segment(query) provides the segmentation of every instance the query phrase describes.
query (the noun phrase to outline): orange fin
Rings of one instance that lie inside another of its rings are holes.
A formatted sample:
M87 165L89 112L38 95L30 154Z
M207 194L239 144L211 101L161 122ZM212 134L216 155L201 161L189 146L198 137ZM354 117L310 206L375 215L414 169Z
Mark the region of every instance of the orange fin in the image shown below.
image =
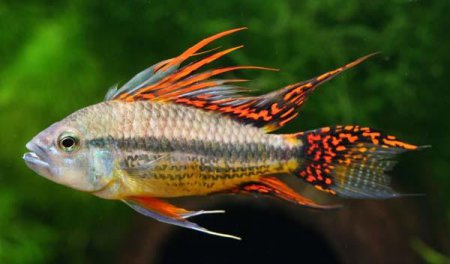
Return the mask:
M374 129L353 125L328 127L285 136L296 138L303 143L300 158L300 167L293 173L319 189L341 197L382 199L398 197L403 195L396 192L390 186L391 179L386 172L390 171L396 163L396 156L407 151L418 150L427 146L418 146L401 141L395 137Z
M189 211L175 206L159 199L151 197L131 196L124 200L123 201L133 209L138 212L148 217L158 220L158 221L194 230L212 235L240 240L241 238L232 235L211 231L192 222L187 221L186 219L192 217L205 214L225 213L225 210L202 211Z
M242 45L212 53L196 61L181 67L186 60L191 57L205 54L216 50L199 51L205 46L218 39L247 28L238 28L222 32L200 41L177 57L160 62L139 73L119 89L115 87L110 89L105 97L105 100L120 100L125 101L152 100L177 103L223 114L244 123L263 128L267 131L273 131L283 126L297 116L299 110L309 95L316 87L345 70L355 66L374 54L365 56L334 70L330 71L310 80L290 85L279 90L260 96L243 96L242 92L249 90L232 84L234 83L247 81L242 79L213 79L213 77L227 72L243 69L276 70L269 68L254 66L234 66L215 69L199 72L204 66L234 51L243 47Z
M196 91L198 92L203 91L206 93L214 87L227 83L234 82L233 80L220 80L213 82L208 78L226 72L241 69L257 69L274 70L268 68L252 66L245 66L229 67L213 70L199 74L193 75L193 73L208 64L243 46L239 46L221 51L220 51L180 68L181 64L191 57L205 54L216 50L217 48L204 51L199 51L204 47L214 41L227 35L246 29L247 28L243 27L222 32L207 38L201 41L178 56L174 58L162 61L148 68L137 75L119 89L113 88L107 93L106 100L121 100L125 101L148 100L173 101L180 94L184 94ZM222 86L220 90L214 91L214 95L228 95L238 92L239 89L229 87L231 91L225 91ZM200 82L204 82L202 86L195 85Z
M259 194L268 195L304 206L319 209L333 209L340 208L340 205L321 205L316 203L311 200L304 197L297 193L285 184L278 179L274 177L264 177L258 181L245 183L233 191L235 192L248 193L255 193Z
M268 132L273 131L283 126L294 119L299 113L300 108L305 102L310 94L321 84L331 79L340 73L361 63L377 53L367 55L336 69L304 82L293 84L276 91L261 96L251 97L240 97L236 96L222 99L217 99L211 96L204 96L204 94L197 94L185 96L182 95L174 101L177 103L188 105L220 113L231 117L243 123L250 124L257 127L262 127Z

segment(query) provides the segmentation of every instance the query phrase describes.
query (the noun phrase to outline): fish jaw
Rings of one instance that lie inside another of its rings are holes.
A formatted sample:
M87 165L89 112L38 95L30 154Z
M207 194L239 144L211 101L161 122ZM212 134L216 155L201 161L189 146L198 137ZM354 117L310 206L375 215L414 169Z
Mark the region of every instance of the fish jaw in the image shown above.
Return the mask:
M45 152L42 148L38 145L31 141L26 144L26 148L30 151L23 155L23 158L27 166L28 167L40 175L46 178L51 179L52 175L50 168L50 165L47 158L48 158Z

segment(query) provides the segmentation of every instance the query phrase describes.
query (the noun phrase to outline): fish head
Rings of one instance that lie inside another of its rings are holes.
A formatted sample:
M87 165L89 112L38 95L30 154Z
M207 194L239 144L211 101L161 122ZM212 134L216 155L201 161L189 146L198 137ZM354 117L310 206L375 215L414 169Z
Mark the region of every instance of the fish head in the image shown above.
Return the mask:
M52 125L38 134L30 141L25 146L30 151L24 154L23 159L28 167L40 175L52 181L81 191L90 192L95 192L103 189L110 183L112 175L112 160L110 151L103 149L89 147L84 137L87 135L87 129L80 124L67 120L63 120Z

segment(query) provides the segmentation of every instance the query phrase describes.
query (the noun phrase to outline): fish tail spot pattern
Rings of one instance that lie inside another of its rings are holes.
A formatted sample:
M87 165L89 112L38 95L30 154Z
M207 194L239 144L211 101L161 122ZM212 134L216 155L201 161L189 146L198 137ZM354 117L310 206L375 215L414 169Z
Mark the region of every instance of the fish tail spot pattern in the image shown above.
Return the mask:
M385 172L391 170L396 163L395 159L396 155L411 150L422 148L399 140L395 137L367 127L349 125L347 126L326 127L311 131L299 133L292 135L302 140L303 144L302 148L301 165L295 172L295 174L318 189L338 196L353 198L376 198L381 199L401 196L390 187L390 178Z

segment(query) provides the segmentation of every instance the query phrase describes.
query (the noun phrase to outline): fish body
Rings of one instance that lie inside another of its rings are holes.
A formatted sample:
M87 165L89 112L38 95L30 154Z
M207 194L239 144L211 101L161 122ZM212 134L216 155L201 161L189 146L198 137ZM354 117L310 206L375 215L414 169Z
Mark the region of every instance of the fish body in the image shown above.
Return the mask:
M219 33L201 41L178 56L158 63L139 73L121 87L113 87L106 94L105 101L79 110L39 133L26 146L29 151L23 157L28 167L54 182L107 199L123 201L137 212L164 222L218 236L239 239L235 236L214 232L192 222L187 219L202 214L223 213L223 210L203 211L191 211L175 206L161 199L177 197L223 193L267 195L308 207L325 209L338 207L334 205L321 205L300 195L280 180L279 176L297 177L321 191L342 197L383 199L402 196L389 187L390 179L386 173L394 166L396 155L409 150L416 150L420 147L400 141L393 136L370 128L354 125L325 127L309 131L290 134L277 134L272 132L294 120L309 95L321 84L342 72L359 64L371 56L366 56L304 82L295 83L261 96L246 96L241 94L247 90L235 84L246 80L238 79L219 79L215 77L227 72L244 69L275 70L270 68L251 66L234 66L201 71L204 66L241 47L236 47L211 53L216 50L199 51L214 40L244 29L240 28ZM204 58L186 65L186 60L202 54Z
M132 195L142 195L156 197L173 197L193 195L202 195L227 190L244 182L255 181L262 177L289 173L297 167L297 158L300 144L294 143L283 135L269 134L260 129L247 124L243 124L219 114L174 104L146 101L128 102L108 101L79 110L62 121L79 128L84 136L84 145L92 151L110 151L110 156L115 162L110 163L111 168L106 167L103 175L111 172L116 189L112 192L107 188L95 194L110 199L120 199ZM125 169L128 173L121 173Z

